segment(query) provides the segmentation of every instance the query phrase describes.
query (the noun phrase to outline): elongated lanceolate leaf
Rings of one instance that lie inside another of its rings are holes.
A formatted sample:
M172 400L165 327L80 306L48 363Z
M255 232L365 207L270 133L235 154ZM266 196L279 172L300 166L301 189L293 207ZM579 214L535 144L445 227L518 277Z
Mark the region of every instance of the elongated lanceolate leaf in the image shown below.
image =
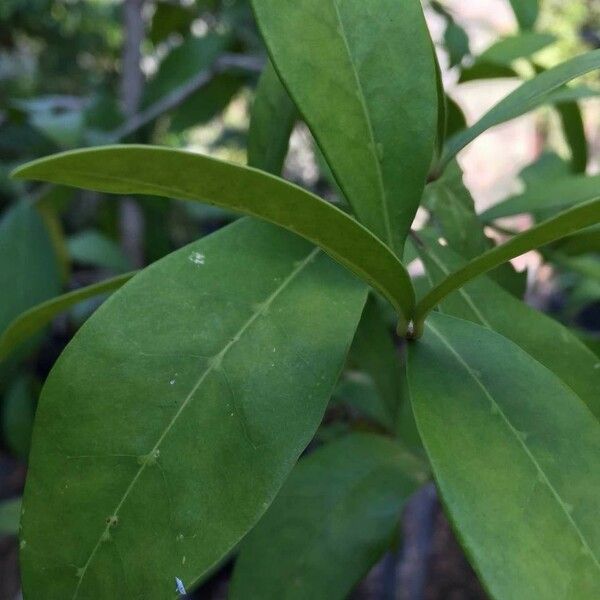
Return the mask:
M259 599L268 600L330 600L343 599L389 547L396 536L403 505L407 498L427 476L417 461L396 443L380 436L365 434L353 434L318 450L297 465L273 504L258 525L243 542L234 573L230 595L231 600Z
M379 290L395 307L404 321L411 314L414 303L414 293L407 271L391 251L366 229L339 209L297 186L258 170L187 152L156 147L130 145L69 152L31 162L13 173L16 177L42 180L118 194L148 194L209 203L265 219L296 233L322 247L333 257Z
M337 180L360 221L401 255L405 239L417 209L433 155L438 118L435 66L431 42L419 0L370 0L252 0L255 14L275 67L319 144Z
M495 106L470 128L456 135L448 141L440 166L442 168L461 150L482 133L494 126L517 117L537 107L546 101L545 96L571 80L586 73L600 68L600 49L578 56L540 74L524 83Z
M464 547L492 597L516 600L597 599L600 595L600 522L598 518L598 490L600 486L600 425L580 399L553 374L513 343L496 333L477 325L440 314L430 316L424 337L409 347L408 376L415 417L442 497Z
M266 223L244 219L151 265L108 299L81 328L53 368L42 393L35 422L22 521L21 562L25 597L98 600L138 596L149 600L175 597L175 576L188 588L235 546L264 513L318 427L363 310L367 288L319 250L298 237Z
M564 209L593 199L600 196L600 175L590 176L578 175L548 180L543 180L532 185L523 193L503 201L493 206L480 215L480 219L486 223L496 219L523 213L537 213L547 210Z
M268 63L258 83L252 108L248 138L248 165L277 175L281 173L288 150L290 135L299 115L295 105L280 80L271 63Z
M477 323L495 331L517 344L531 356L552 371L584 401L596 417L600 419L600 360L578 337L562 324L513 297L485 275L470 282L444 299L439 309L446 314ZM463 267L466 261L453 252L450 248L439 245L433 237L420 232L420 238L426 242L419 249L433 284L440 282L453 272Z
M594 200L561 213L556 217L549 219L472 260L463 267L450 275L431 290L420 300L415 310L414 322L416 337L421 333L423 320L430 310L436 306L443 298L472 279L489 271L501 264L526 252L554 241L600 221L600 200Z
M35 306L21 314L9 324L0 337L0 360L2 360L21 344L50 323L55 316L75 305L87 299L116 290L126 283L135 273L127 273L96 284L84 287L51 299Z

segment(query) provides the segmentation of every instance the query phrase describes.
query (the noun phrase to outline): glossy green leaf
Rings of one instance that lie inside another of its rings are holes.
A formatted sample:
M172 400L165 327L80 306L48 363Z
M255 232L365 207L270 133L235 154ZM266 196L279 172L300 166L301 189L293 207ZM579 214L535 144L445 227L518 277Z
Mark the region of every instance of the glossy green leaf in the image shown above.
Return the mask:
M359 220L383 240L401 256L405 238L417 209L433 155L436 136L437 108L435 66L431 42L419 0L370 0L252 0L255 14L275 67L311 130ZM289 43L296 38L302 31L302 43Z
M491 207L480 215L480 219L487 223L497 219L523 213L538 213L548 210L558 210L568 208L591 200L600 196L600 175L591 176L579 175L572 175L548 180L544 179L529 186L524 193L509 198Z
M287 93L271 63L268 63L259 81L252 107L248 140L248 165L277 175L281 173L288 150L290 134L299 116L295 105Z
M0 361L4 359L25 341L33 336L51 322L54 317L75 305L87 299L116 290L126 283L135 273L127 273L95 284L74 290L41 303L23 312L11 322L0 336Z
M522 85L503 99L470 128L456 135L448 141L441 163L441 167L445 166L456 154L482 133L494 126L517 117L539 106L547 101L546 95L579 76L600 68L600 49L573 58L536 76Z
M320 449L299 462L265 516L243 542L234 572L229 599L234 600L252 598L268 600L333 600L346 598L351 590L389 547L396 536L403 505L408 497L426 477L420 464L396 443L380 436L364 434L353 434Z
M363 310L367 288L319 250L298 237L266 223L245 218L152 264L109 298L81 328L53 368L41 396L36 417L24 503L21 558L24 592L27 597L96 599L139 596L149 600L173 597L176 576L189 588L239 542L264 513L318 427Z
M552 371L584 401L595 415L600 419L600 361L579 339L575 334L555 320L510 295L487 277L481 277L470 282L444 299L439 309L447 314L477 323L495 331L517 344L532 357ZM449 248L441 246L431 237L421 233L420 239L426 242L419 249L433 284L440 282L453 272L464 266L465 261Z
M35 399L33 394L31 377L21 374L16 377L6 391L2 401L1 421L2 425L3 440L13 454L22 459L27 459L29 451L31 436L35 413Z
M539 0L509 0L519 26L523 30L533 29L539 14Z
M557 216L547 220L499 245L467 263L464 267L454 272L432 289L420 300L415 309L414 323L415 327L415 335L420 335L424 318L442 299L472 279L487 272L504 263L530 250L540 247L600 221L600 198L575 207L561 213Z
M119 194L145 194L205 202L262 218L293 231L320 246L332 256L381 292L406 319L413 310L414 294L408 273L392 252L366 229L339 209L297 186L258 170L187 152L157 147L132 145L128 146L109 146L97 149L73 151L34 161L17 170L14 175L20 178L36 179Z
M430 315L424 337L410 346L408 367L411 398L418 426L442 497L464 547L491 596L516 600L571 598L581 600L594 600L600 596L600 527L597 490L600 486L600 425L580 399L552 373L509 340L481 326L440 314Z
M19 528L19 523L21 511L21 498L15 498L13 499L0 501L0 535L17 535Z

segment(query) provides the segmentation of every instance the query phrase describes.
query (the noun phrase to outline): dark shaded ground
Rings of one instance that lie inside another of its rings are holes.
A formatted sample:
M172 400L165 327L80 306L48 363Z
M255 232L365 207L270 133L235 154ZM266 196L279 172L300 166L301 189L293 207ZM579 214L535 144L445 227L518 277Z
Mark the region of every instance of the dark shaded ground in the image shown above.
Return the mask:
M433 485L428 485L415 495L405 510L404 519L404 544L400 552L394 555L390 553L380 562L352 595L350 600L487 600L486 596L457 542L440 505ZM18 560L17 540L13 537L0 537L0 600L14 600L19 598ZM0 457L0 500L15 496L21 492L25 477L25 467L3 453ZM225 600L227 596L227 585L232 566L228 564L189 597L195 600Z

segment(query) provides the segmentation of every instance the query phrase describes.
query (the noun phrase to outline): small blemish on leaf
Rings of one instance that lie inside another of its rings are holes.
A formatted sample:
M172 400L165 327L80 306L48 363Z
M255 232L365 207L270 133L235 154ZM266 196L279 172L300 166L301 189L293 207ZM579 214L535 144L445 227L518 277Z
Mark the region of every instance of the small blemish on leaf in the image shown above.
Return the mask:
M196 251L191 253L188 258L191 262L197 265L204 265L205 263L205 255L201 253Z

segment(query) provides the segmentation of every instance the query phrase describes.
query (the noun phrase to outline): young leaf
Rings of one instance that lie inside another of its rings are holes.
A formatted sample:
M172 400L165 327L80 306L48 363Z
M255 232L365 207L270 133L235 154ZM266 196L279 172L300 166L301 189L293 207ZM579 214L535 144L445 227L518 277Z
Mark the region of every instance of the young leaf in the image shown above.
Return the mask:
M489 271L503 263L528 251L540 247L600 221L600 198L583 204L563 212L516 236L472 260L462 268L450 275L430 291L420 300L415 309L414 321L416 337L420 335L424 318L443 298L472 279Z
M558 210L568 208L592 200L600 195L600 175L591 176L579 175L571 175L549 180L543 179L528 186L524 193L509 198L493 206L481 214L480 218L483 222L488 223L496 219L523 213L538 213L548 210Z
M205 202L265 219L302 236L320 246L330 255L378 290L394 305L403 321L411 314L414 304L414 293L407 271L391 251L366 229L339 209L297 186L258 170L183 151L149 146L129 145L68 152L31 162L13 173L18 178L36 179L119 194L145 194Z
M513 297L485 276L470 282L444 299L439 308L444 313L480 324L499 333L516 344L559 377L585 402L593 413L600 419L600 361L575 334L555 320ZM426 243L418 247L427 268L427 272L434 284L440 282L453 272L464 266L465 261L449 248L439 245L433 238L420 231L420 239Z
M238 543L266 510L319 425L366 301L367 288L306 241L266 223L245 218L152 264L107 300L82 327L56 363L44 387L36 415L24 505L21 560L24 594L31 597L72 598L109 598L142 596L150 600L172 597L175 576L188 588Z
M290 136L295 123L299 117L297 109L282 84L270 61L260 78L252 108L248 139L248 165L276 175L281 173L288 150Z
M89 286L83 287L51 299L37 305L22 313L9 324L0 336L0 361L4 359L22 343L34 335L53 320L55 316L75 305L87 299L116 290L126 283L135 273L127 273Z
M540 74L523 84L496 105L470 128L456 135L448 141L444 154L440 162L440 170L461 150L482 133L494 126L517 117L539 106L547 101L547 94L579 76L583 75L600 67L600 49L578 56Z
M299 462L265 516L243 542L234 573L230 595L231 600L251 598L263 599L332 600L346 598L352 589L389 547L396 535L403 504L426 477L423 467L398 444L383 437L370 434L353 434L318 450Z
M366 2L359 0L252 0L255 14L275 67L311 130L359 220L401 256L405 238L417 209L434 152L437 122L437 100L435 66L431 42L419 0L373 0ZM302 32L302 43L289 43Z
M556 376L514 344L496 333L477 325L440 314L430 316L423 339L410 345L408 367L411 398L417 422L440 492L465 548L492 598L537 599L576 598L580 600L594 600L600 596L600 523L597 517L597 491L600 486L600 425L587 408Z

